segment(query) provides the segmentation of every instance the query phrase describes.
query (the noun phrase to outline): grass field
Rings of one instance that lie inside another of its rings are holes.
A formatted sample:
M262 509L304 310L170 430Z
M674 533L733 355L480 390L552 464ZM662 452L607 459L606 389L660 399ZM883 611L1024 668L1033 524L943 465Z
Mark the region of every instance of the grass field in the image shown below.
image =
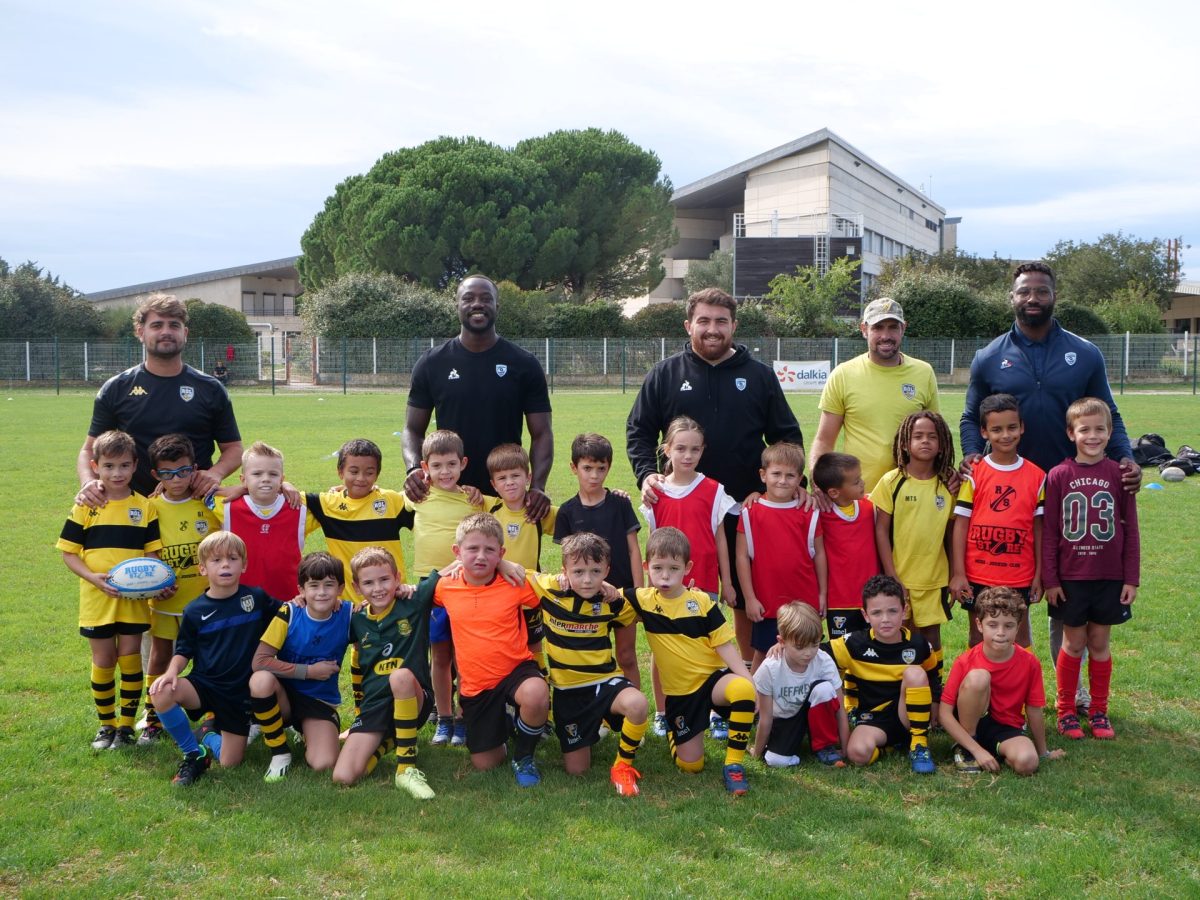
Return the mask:
M1200 625L1192 594L1200 576L1194 529L1200 516L1200 477L1140 495L1144 575L1132 622L1116 630L1113 716L1118 741L1076 743L1034 778L955 775L942 734L932 741L940 772L932 777L912 777L904 759L889 758L868 770L827 770L807 760L797 772L768 771L751 761L749 796L731 801L720 786L720 748L710 741L705 773L687 778L669 762L665 740L650 737L638 755L644 794L631 802L618 799L606 780L616 739L605 739L590 774L577 780L562 774L556 740L540 746L544 784L537 790L519 792L507 767L485 775L472 772L464 750L431 748L422 732L419 761L439 797L421 806L393 788L390 763L359 787L341 790L301 766L282 785L263 785L266 749L256 744L242 769L214 770L191 791L170 786L178 755L169 742L148 749L96 754L87 745L97 725L87 688L89 654L76 629L77 585L52 547L75 490L74 460L89 420L91 395L19 392L0 400L4 574L0 605L0 893L40 896L180 895L333 896L638 896L647 895L838 896L1019 896L1087 893L1100 896L1197 896L1200 892L1200 710L1194 635ZM404 395L312 393L234 396L246 442L262 438L284 450L288 478L309 489L334 483L332 453L347 437L368 436L384 447L383 485L398 488L403 469L397 435L404 417ZM613 485L634 489L623 451L624 420L633 395L561 393L554 398L559 455L549 489L560 502L574 492L567 463L570 437L582 430L602 430L618 447ZM1171 447L1199 440L1200 403L1193 396L1129 395L1120 399L1130 433L1161 432ZM966 643L961 616L945 629L948 662ZM806 436L815 430L815 397L793 401ZM1044 611L1036 608L1035 642L1045 663ZM950 394L942 401L956 422L963 395Z

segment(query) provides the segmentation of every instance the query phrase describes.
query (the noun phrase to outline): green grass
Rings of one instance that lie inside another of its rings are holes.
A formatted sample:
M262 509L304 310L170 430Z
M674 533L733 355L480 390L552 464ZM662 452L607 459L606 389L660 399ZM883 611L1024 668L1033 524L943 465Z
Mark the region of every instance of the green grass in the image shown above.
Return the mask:
M610 896L661 894L1022 896L1088 892L1104 896L1195 896L1200 889L1200 710L1193 636L1200 626L1192 595L1200 570L1194 535L1200 504L1200 478L1139 495L1143 540L1143 583L1132 622L1116 630L1113 717L1119 740L1071 744L1067 760L1048 764L1035 778L958 776L945 764L934 778L914 778L900 758L889 758L868 770L827 771L807 761L797 772L769 772L750 762L751 794L732 802L720 787L718 747L710 743L706 772L686 778L669 763L664 740L650 738L639 754L643 795L621 802L606 781L615 739L602 743L592 772L578 780L562 774L556 741L542 743L543 787L520 793L507 770L475 774L462 750L431 748L422 732L420 761L439 797L420 806L392 788L390 764L357 788L340 789L300 765L283 785L262 784L267 752L258 744L240 770L215 770L191 791L170 787L177 756L171 746L96 755L87 746L96 724L86 685L89 654L76 629L77 585L52 547L75 489L73 463L89 419L91 395L22 391L0 400L4 577L0 610L0 893L39 895L172 895L195 893L277 896L432 894ZM306 488L334 483L333 450L349 436L369 436L385 448L384 485L398 486L402 473L399 439L405 395L307 392L287 395L237 394L237 409L245 440L264 439L284 450L288 477ZM613 486L634 488L623 452L624 419L633 395L561 393L554 397L559 456L549 489L560 502L574 492L566 460L570 437L581 430L601 430L618 446ZM1171 446L1195 441L1200 402L1191 396L1128 395L1120 400L1131 434L1160 431ZM806 436L815 430L815 397L793 400ZM949 657L963 648L965 626L960 617L944 631ZM1038 608L1035 641L1045 659L1044 614ZM942 398L953 420L961 408L962 394ZM937 735L934 758L946 763L949 744ZM558 565L557 551L547 546L545 565Z

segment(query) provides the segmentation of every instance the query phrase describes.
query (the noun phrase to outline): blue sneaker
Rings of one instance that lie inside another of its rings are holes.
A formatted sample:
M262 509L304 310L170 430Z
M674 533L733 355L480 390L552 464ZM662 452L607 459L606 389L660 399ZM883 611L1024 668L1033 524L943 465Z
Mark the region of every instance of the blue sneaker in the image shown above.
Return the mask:
M927 746L922 745L914 748L910 751L909 757L913 774L934 774L936 771L936 767L931 757L930 752Z
M453 725L452 735L450 739L450 745L454 747L460 747L465 745L466 741L466 731L465 722L462 717L454 718Z
M824 765L830 767L841 768L845 767L845 762L843 757L837 748L833 746L829 746L815 751L815 755L818 761Z
M713 740L724 741L728 739L729 733L728 722L724 719L715 715L710 718L709 732Z
M454 720L450 717L439 717L437 723L434 735L430 743L434 746L443 746L449 743L453 737L454 727Z
M748 793L748 785L746 778L744 767L739 764L724 765L723 774L725 787L728 792L736 796L740 796Z
M516 781L518 786L524 788L537 787L540 783L540 775L533 757L529 756L511 762Z

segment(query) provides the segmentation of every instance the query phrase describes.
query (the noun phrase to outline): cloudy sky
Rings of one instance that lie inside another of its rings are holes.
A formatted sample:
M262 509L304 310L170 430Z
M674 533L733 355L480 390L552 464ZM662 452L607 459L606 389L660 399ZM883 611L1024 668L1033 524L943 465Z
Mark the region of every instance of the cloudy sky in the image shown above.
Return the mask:
M270 0L93 3L0 0L5 37L0 69L0 256L12 263L32 259L85 292L296 254L300 236L340 179L367 170L382 153L444 135L476 136L504 145L561 128L612 127L658 154L673 185L680 186L825 126L963 218L959 245L970 252L1034 258L1060 239L1090 240L1117 229L1142 237L1183 237L1185 269L1200 253L1200 71L1195 62L1200 9L1194 2L1011 2L1004 5L930 2L776 3L520 3Z

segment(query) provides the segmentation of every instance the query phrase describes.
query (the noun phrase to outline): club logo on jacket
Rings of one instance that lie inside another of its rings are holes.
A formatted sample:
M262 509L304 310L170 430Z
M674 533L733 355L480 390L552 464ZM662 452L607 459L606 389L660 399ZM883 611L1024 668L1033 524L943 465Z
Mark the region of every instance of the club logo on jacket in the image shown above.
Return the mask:
M745 391L747 384L747 379L739 377L735 379L735 386L738 391Z
M240 599L240 605L244 612L251 612L255 606L255 601L253 595L243 595Z
M912 648L907 648L901 651L901 658L905 664L912 665L916 659L916 650Z
M1077 359L1077 355L1074 351L1064 353L1064 360L1068 366L1072 366L1076 363Z
M194 388L190 386L179 386L179 395L184 402L190 402L194 396Z
M1001 362L999 368L1002 370L1012 367L1011 361L1004 357Z
M691 391L692 387L689 381L685 380L682 384L680 388L681 392L687 391Z
M459 380L460 376L456 368L452 368L449 373L448 380Z
M501 378L505 376L508 370L508 366L505 364L496 364L495 369L497 376Z
M373 502L372 507L374 512L378 515L384 515L387 505L385 500L380 499Z
M911 383L904 383L901 387L902 394L906 399L913 400L916 396L917 391L915 385Z

